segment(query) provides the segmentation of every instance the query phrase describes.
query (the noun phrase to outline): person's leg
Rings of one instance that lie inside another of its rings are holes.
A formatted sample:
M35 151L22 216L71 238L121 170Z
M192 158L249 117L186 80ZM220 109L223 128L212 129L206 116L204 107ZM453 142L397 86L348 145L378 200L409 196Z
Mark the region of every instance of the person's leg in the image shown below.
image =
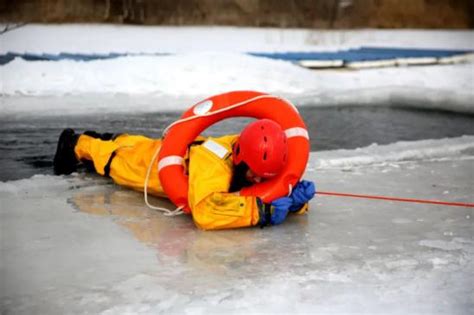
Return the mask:
M113 140L106 141L86 135L81 135L75 148L76 157L80 160L92 161L95 170L98 174L111 177L117 184L137 190L142 191L144 187L146 175L150 164L156 151L161 146L161 140L155 140L139 135L135 135L121 134ZM164 196L163 191L158 176L156 159L153 164L148 183L149 192L153 195Z
M105 175L105 168L115 150L123 146L129 147L143 141L153 141L143 136L132 136L120 134L104 133L98 133L94 131L86 131L81 135L75 133L73 129L68 128L63 130L59 138L56 152L53 160L54 172L57 175L68 175L77 170L78 166L82 163L88 167L92 166L92 170L95 170L98 174Z
M161 145L161 140L154 140L143 136L122 134L116 137L110 136L111 140L102 140L104 134L100 134L93 132L87 132L81 135L76 135L72 129L66 129L60 137L68 139L62 144L58 144L58 150L55 157L55 174L69 174L77 170L77 165L81 162L93 165L93 168L98 174L111 177L117 184L142 191L144 187L146 175L150 164L156 151ZM148 189L151 195L165 196L158 176L157 167L157 157L153 163L148 184ZM57 166L57 161L66 161L68 166L66 172ZM59 147L65 148L68 150L59 150Z
M96 172L101 175L106 175L106 167L113 154L120 146L112 140L102 140L99 138L95 138L85 134L79 136L76 146L73 150L78 161L91 161L93 165Z
M134 190L143 191L147 172L154 155L161 145L161 140L157 140L151 139L141 136L121 135L114 141L121 146L116 152L110 163L110 171L109 175L117 184L134 189ZM158 160L157 156L153 163L148 181L148 192L153 195L165 197L158 175Z

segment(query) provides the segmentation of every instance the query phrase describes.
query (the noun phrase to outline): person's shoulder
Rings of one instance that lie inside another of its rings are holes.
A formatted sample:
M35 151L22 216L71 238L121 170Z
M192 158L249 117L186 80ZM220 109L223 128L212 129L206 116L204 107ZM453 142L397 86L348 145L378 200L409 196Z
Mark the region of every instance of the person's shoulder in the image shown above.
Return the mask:
M219 137L213 138L212 139L217 142L223 145L230 146L230 147L234 144L238 137L237 133L233 135L227 135Z
M221 158L225 159L232 153L232 149L235 142L239 135L225 135L227 136L215 137L209 137L198 147L203 148L214 153Z

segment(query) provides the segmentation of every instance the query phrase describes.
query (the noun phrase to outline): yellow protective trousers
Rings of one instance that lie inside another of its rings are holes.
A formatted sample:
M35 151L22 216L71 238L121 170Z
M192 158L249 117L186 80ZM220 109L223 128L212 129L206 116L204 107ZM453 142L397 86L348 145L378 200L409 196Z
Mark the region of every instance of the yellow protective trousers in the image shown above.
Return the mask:
M189 174L189 191L188 198L194 221L201 229L219 229L243 227L257 225L259 221L259 212L256 197L250 196L240 196L238 192L234 193L229 192L233 172L232 153L232 144L236 141L236 136L223 136L225 137L203 139L202 144L194 145L188 150L189 160L186 166ZM80 160L88 160L93 162L96 173L110 176L117 184L137 190L143 191L147 170L155 152L161 145L161 140L155 140L142 136L128 135L124 134L113 140L106 141L85 135L81 135L75 148L76 157ZM158 175L157 160L153 164L148 185L148 191L153 195L165 197Z
M155 152L161 145L161 140L156 140L138 135L130 135L124 134L119 136L115 139L106 141L85 135L81 135L75 148L75 153L78 160L88 160L93 162L97 174L109 176L119 185L141 191L143 191L145 179L149 164ZM149 179L148 192L153 195L162 197L166 196L159 181L158 175L157 171L152 171ZM157 170L157 161L154 161L153 170Z

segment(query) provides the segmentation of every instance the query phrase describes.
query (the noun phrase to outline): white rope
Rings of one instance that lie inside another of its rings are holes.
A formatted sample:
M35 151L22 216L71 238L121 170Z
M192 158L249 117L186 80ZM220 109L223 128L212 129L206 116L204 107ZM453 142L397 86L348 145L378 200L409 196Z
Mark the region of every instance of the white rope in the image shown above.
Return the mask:
M182 210L185 206L180 206L173 210L161 207L158 207L150 204L148 200L148 188L149 180L152 168L155 161L160 151L161 147L160 145L156 150L148 167L146 176L144 184L144 200L146 205L151 209L160 211L164 212L164 215L169 216L175 216L180 215L184 213Z
M293 187L290 183L289 185L289 190L288 197L291 195Z
M164 213L165 216L176 216L184 214L183 210L181 210L185 207L182 205L178 207L175 210L167 212Z
M295 108L293 104L283 98L271 95L260 95L240 102L224 108L215 111L204 113L206 114L191 116L174 122L164 129L163 134L163 136L167 133L170 128L178 124L203 117L205 117L215 115L223 112L228 111L233 109L247 104L254 101L261 99L278 99L283 101Z

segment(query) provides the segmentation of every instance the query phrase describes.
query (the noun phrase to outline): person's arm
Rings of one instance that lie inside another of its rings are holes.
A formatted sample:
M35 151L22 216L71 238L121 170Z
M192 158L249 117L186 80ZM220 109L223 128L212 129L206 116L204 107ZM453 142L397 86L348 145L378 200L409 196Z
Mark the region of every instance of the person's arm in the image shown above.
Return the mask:
M264 209L264 213L260 210L260 217L259 224L263 226L266 225L277 225L282 223L286 218L289 213L299 214L303 214L307 212L309 208L309 201L315 196L315 187L314 182L303 180L297 183L297 184L289 196L285 196L274 200L269 204L265 204L258 202L260 209Z
M224 137L217 139L211 138L201 145L192 147L190 152L189 175L189 201L194 221L199 227L206 230L221 229L244 227L257 225L260 219L259 208L257 204L257 198L250 196L241 196L237 193L228 193L232 177L233 168L231 154L231 149L232 137Z

